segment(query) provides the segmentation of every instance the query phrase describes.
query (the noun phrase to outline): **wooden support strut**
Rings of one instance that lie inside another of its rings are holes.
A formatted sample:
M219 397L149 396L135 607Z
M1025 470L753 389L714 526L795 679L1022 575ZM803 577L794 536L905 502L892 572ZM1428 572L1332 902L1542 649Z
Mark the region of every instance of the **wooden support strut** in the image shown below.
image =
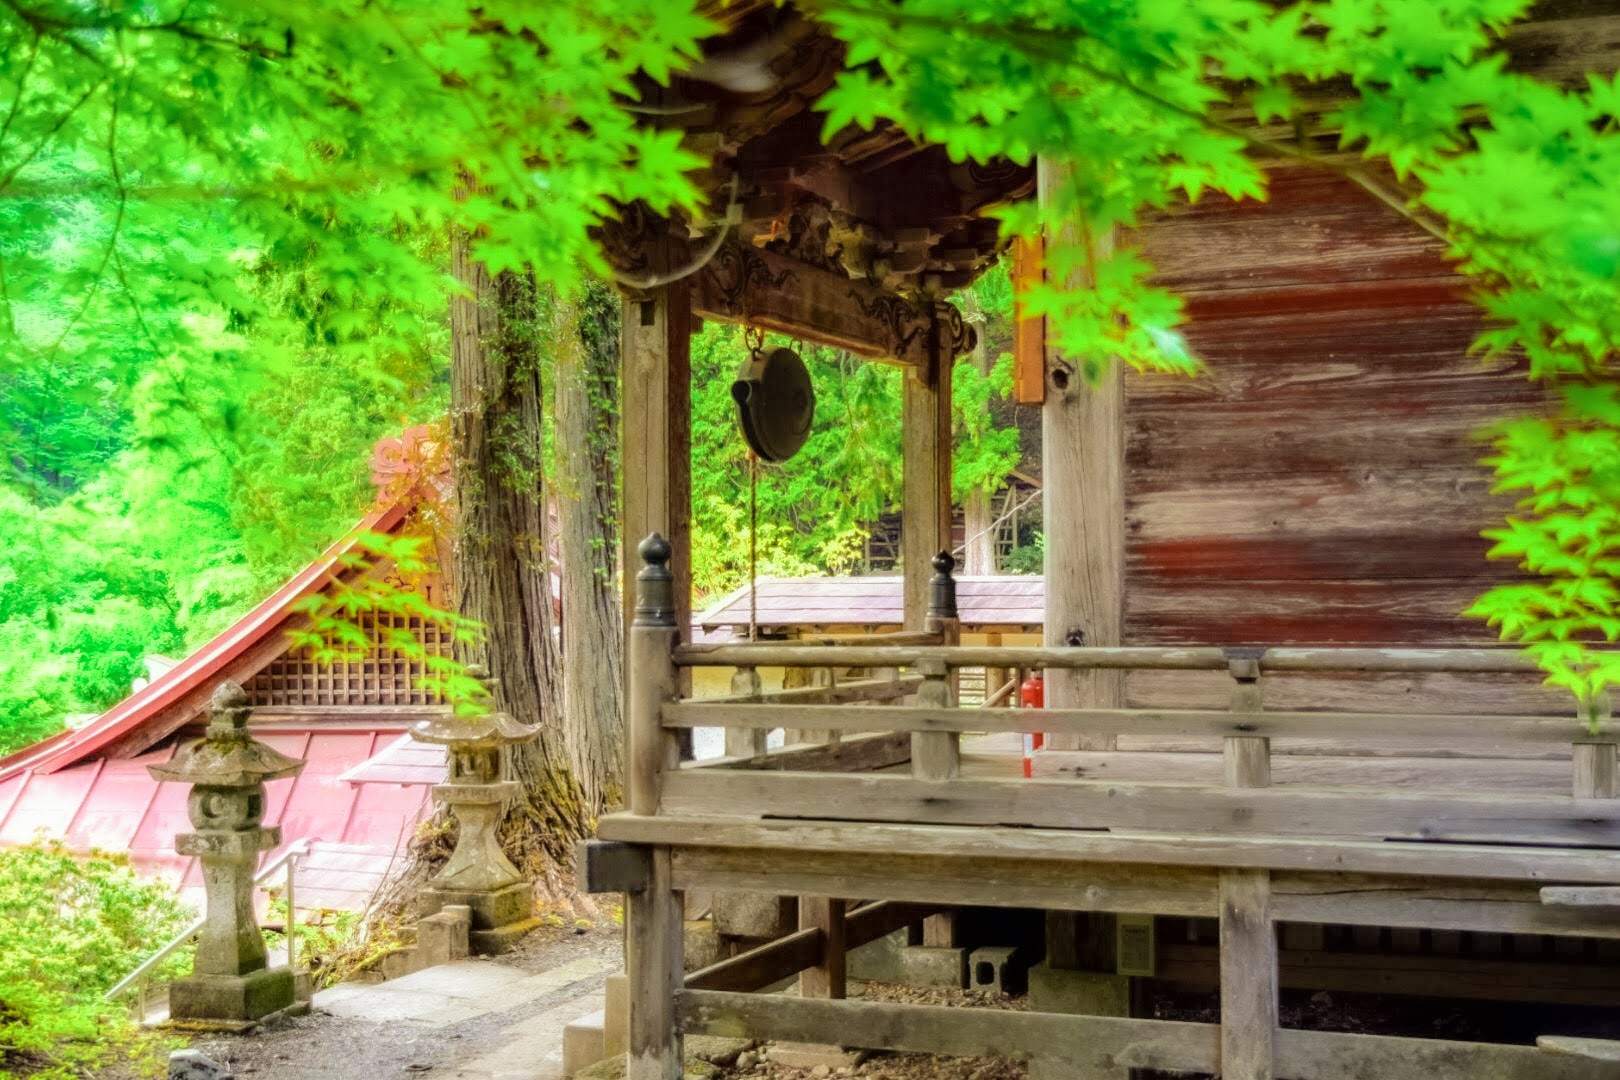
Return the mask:
M912 735L912 776L921 780L951 780L960 775L959 732L918 732ZM926 616L928 629L943 633L948 640L954 640L959 626L955 582L951 574L956 560L946 551L940 551L932 559L935 574L929 585L929 604ZM925 679L916 696L916 706L943 709L955 709L956 694L947 665L937 660L925 660L916 669Z
M1272 1080L1275 1075L1275 1036L1278 1025L1278 965L1276 932L1271 913L1271 872L1253 869L1224 869L1219 882L1221 1033L1221 1074L1224 1080ZM1225 778L1228 787L1257 788L1271 785L1270 742L1268 738L1240 735L1224 738ZM1233 649L1228 668L1234 682L1231 710L1238 714L1258 714L1262 708L1259 658Z
M735 727L729 726L725 729L725 754L728 758L759 757L766 754L768 729L756 727ZM734 699L757 700L762 696L762 683L757 668L750 666L736 668L731 681L731 694Z
M673 890L670 847L661 845L648 850L644 889L626 893L626 970L630 981L627 1080L679 1080L682 1073L682 1042L673 1011L674 994L681 988L683 971L682 897ZM627 708L629 812L641 816L657 815L663 776L679 768L679 749L673 733L661 726L660 715L664 703L673 696L676 684L671 652L679 634L674 578L669 569L671 545L654 532L637 549L644 565L636 577L636 606L630 633L628 676L630 691Z

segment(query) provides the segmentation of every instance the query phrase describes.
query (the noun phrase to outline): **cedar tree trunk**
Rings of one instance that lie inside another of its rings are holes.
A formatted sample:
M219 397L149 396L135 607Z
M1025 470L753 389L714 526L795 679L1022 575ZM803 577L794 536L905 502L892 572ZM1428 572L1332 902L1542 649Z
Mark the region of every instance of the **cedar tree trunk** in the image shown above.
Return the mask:
M555 484L562 572L562 696L567 752L588 815L599 813L606 802L618 800L622 783L623 714L620 693L623 660L621 600L615 580L617 517L615 509L620 297L610 286L592 279L574 298L558 298L552 327L555 346Z
M532 274L507 272L493 279L469 254L465 236L457 237L452 254L453 271L468 292L452 300L451 435L455 464L454 583L458 612L483 624L482 640L465 650L464 660L485 665L495 680L495 704L521 722L540 725L539 736L511 753L513 777L523 784L525 793L509 810L503 833L506 847L526 873L550 878L558 864L567 865L574 842L583 834L588 819L569 760L560 700L559 660L554 631L546 514L540 332L549 327Z

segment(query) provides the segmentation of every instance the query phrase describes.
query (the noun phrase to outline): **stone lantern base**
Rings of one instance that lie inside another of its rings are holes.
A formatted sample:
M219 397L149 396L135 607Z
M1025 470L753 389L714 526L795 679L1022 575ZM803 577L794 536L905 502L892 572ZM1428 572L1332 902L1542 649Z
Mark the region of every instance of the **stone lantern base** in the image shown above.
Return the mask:
M294 972L285 965L261 970L240 976L195 974L177 979L169 986L170 1015L190 1021L219 1022L225 1025L253 1022L294 1007L296 998Z
M418 895L418 913L420 917L429 917L452 905L464 905L470 909L469 949L476 954L491 955L505 952L520 938L539 924L533 916L533 888L528 882L521 882L491 890L460 890L431 886L423 888Z

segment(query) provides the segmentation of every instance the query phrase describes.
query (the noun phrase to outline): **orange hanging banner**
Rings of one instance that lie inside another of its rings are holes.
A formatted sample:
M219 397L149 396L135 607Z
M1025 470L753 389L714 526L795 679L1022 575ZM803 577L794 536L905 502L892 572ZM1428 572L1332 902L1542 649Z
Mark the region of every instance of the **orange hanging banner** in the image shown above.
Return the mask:
M1019 404L1039 405L1045 402L1045 317L1030 317L1024 311L1023 297L1030 286L1041 281L1044 275L1042 242L1015 239L1012 246L1012 281L1014 297L1013 372L1014 401Z

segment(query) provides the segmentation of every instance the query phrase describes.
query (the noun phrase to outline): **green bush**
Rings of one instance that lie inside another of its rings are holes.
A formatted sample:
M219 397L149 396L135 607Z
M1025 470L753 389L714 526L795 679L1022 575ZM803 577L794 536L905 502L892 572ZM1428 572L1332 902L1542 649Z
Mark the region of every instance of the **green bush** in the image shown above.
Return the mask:
M0 1080L16 1076L77 1077L93 1070L114 1052L135 1073L155 1071L160 1064L155 1041L139 1035L122 1005L103 1003L102 995L188 922L191 916L165 884L136 877L125 858L98 853L81 859L56 840L0 851L0 1009Z

